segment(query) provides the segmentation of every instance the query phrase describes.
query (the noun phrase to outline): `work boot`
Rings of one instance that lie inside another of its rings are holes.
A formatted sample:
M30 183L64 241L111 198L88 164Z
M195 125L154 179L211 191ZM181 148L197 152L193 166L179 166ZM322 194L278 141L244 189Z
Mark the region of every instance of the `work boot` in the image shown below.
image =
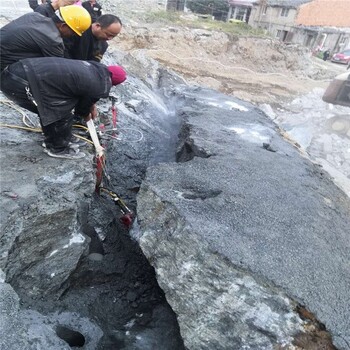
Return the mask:
M44 152L48 154L50 156L55 158L72 159L72 160L84 158L85 157L85 153L81 152L70 147L68 147L61 151L57 151L53 149L45 148L44 147Z
M68 147L69 147L75 150L76 152L79 151L79 146L78 144L74 144L70 142L69 141ZM45 142L42 142L42 146L43 148L47 148L47 146Z
M69 143L69 147L76 149L80 147L86 146L86 141L83 140L73 135L72 136L72 137Z
M85 141L78 138L74 136L72 136L71 140L68 144L68 148L69 147L77 151L77 149L78 151L80 146L86 146L86 142ZM42 147L47 148L47 146L45 142L42 142Z

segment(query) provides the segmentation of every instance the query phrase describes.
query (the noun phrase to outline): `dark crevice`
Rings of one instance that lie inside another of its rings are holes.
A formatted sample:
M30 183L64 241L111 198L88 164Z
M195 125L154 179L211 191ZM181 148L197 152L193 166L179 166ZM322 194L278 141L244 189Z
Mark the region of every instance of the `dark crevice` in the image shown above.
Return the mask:
M39 300L34 300L27 296L22 295L23 306L33 308L46 315L53 313L73 313L93 321L103 332L102 338L98 342L96 350L117 349L136 349L133 344L138 334L145 334L145 349L150 349L149 344L156 344L154 349L171 350L185 350L175 314L167 302L165 296L156 279L154 269L144 255L137 242L131 239L127 230L119 223L117 214L113 221L107 225L107 232L104 241L100 240L89 219L96 215L95 206L101 206L100 202L96 203L92 202L88 215L82 218L87 219L83 226L90 229L88 236L91 240L89 251L83 256L76 269L64 286L59 299L53 300L51 296L44 297ZM82 334L69 328L68 324L55 327L57 336L75 348L84 347L88 342ZM91 259L91 254L97 253L95 247L99 247L102 259L98 260ZM95 336L92 329L90 338ZM114 209L113 203L110 208Z
M214 198L220 195L223 192L220 190L213 190L203 191L193 190L195 191L184 192L182 193L182 197L186 198L184 199L194 200L198 199L205 200L210 198Z
M56 333L58 337L66 342L71 347L83 347L85 344L85 337L79 332L73 330L65 326L60 325L56 327Z
M187 162L191 160L196 157L204 158L208 158L212 156L212 154L202 148L197 146L194 139L191 136L192 130L191 132L191 128L187 123L183 123L179 131L178 144L176 152L176 161L181 163L183 162ZM180 115L184 118L187 116L183 113Z
M195 158L196 157L204 158L208 158L212 156L212 154L210 154L201 148L197 147L194 142L193 140L186 140L180 147L176 154L176 161L181 163L183 162L187 162Z

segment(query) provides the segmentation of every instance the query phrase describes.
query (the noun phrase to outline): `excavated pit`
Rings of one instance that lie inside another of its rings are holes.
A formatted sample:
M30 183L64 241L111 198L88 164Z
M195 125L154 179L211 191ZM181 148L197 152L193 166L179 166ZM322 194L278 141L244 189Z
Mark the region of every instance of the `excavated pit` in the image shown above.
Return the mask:
M6 281L14 288L20 299L21 310L33 310L43 316L35 314L34 319L38 321L43 317L61 341L71 348L94 349L130 349L151 350L184 349L176 317L157 282L154 270L143 254L137 242L130 237L128 229L120 222L121 212L108 195L92 193L81 199L79 206L77 225L88 242L87 248L83 248L76 267L68 278L52 293L29 293L21 284L16 282L16 274L7 277ZM180 124L176 117L173 105L167 107L159 94L153 92L151 87L132 77L129 83L121 88L122 102L118 106L118 125L125 130L136 130L143 135L141 142L116 141L110 140L104 141L107 151L107 166L109 178L103 184L120 195L132 211L136 214L136 196L148 166L168 161L174 161ZM40 144L40 136L28 133L28 143L40 153L35 143ZM99 104L100 113L110 114L110 101L102 100ZM7 116L12 123L17 121L17 111L10 108ZM19 246L12 253L19 256ZM53 200L60 201L62 198L52 196ZM51 271L53 278L56 273ZM56 254L55 250L49 255Z
M154 270L150 265L136 242L131 239L128 230L120 221L121 214L118 208L108 196L93 194L90 204L83 204L79 219L82 231L90 240L87 253L81 258L75 271L65 283L58 298L53 300L51 295L38 299L29 297L20 290L16 290L21 299L22 307L34 309L45 315L67 312L84 317L95 322L103 333L95 349L163 349L184 349L176 316L167 302L164 295L157 282ZM118 171L113 172L113 168L118 166L113 158L123 150L114 150L115 144L108 145L109 150L113 150L114 156L108 158L108 167L111 171L110 183L117 183L132 210L136 212L135 205L138 186L125 184L119 180ZM89 350L89 338L95 335L83 333L81 329L59 325L56 329L56 334L70 346ZM159 145L169 154L173 153L170 160L175 159L175 143L171 139L170 146L172 151L164 144ZM142 176L145 172L145 164L140 165L136 171L138 181L142 181ZM156 164L159 158L155 155L151 163ZM157 143L165 141L158 139Z

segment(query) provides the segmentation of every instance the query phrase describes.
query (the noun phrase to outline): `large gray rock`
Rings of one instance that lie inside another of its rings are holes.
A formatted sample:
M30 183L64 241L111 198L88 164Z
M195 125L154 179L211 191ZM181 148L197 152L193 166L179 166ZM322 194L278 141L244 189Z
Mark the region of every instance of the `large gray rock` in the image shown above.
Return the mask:
M8 334L0 335L6 350L32 349L66 349L70 341L85 341L83 349L115 348L123 345L125 349L184 349L175 315L167 303L155 279L153 271L135 243L118 223L120 215L118 208L106 194L94 195L95 189L94 165L92 161L93 149L88 147L83 151L88 154L85 160L73 161L49 158L43 151L41 144L43 139L40 134L12 128L1 128L1 183L0 204L2 208L0 247L0 266L5 272L0 278L10 284L20 297L22 310L17 310L19 325L11 327L11 318L6 319ZM174 143L169 147L169 139L177 134L169 123L168 109L160 96L152 90L160 80L173 79L160 65L136 64L136 60L129 56L125 62L130 65L128 82L111 93L121 93L123 104L118 104L118 137L126 130L142 139L131 143L128 137L122 141L104 140L107 151L107 168L110 178L105 178L105 185L120 194L132 210L135 193L149 164L161 159L167 160L170 152L174 160ZM2 104L2 123L24 126L20 118L22 111L15 105L11 108ZM101 100L99 106L100 112L110 115L110 100ZM144 83L131 75L133 65L135 73L147 78ZM11 305L11 298L6 298L0 312L7 313L6 299ZM30 114L31 118L37 121L36 117Z
M170 304L178 316L181 331L186 347L190 349L271 349L277 345L291 345L295 336L302 328L302 323L294 309L292 299L306 306L331 331L336 345L341 349L346 349L350 339L349 309L350 297L348 290L350 283L348 271L349 255L350 200L321 169L301 155L296 147L282 139L277 127L260 112L249 106L210 91L194 89L183 92L187 99L181 115L184 119L182 142L178 155L179 163L162 164L149 169L138 196L138 220L141 230L133 232L148 259L155 268L158 280Z
M250 106L209 91L175 87L183 81L150 61L140 51L137 64L135 56L122 56L129 73L128 83L120 88L123 104L118 105L120 133L128 130L142 136L142 142L112 142L107 147L108 169L112 175L108 184L119 193L133 199L149 165L174 159L173 147L180 118L184 119L178 160L184 163L163 164L148 171L148 178L139 195L140 242L151 263L155 266L159 281L180 320L182 334L189 349L239 348L266 349L276 345L287 346L294 342L296 333L304 331L305 324L294 310L295 303L290 296L306 304L335 334L346 328L345 309L347 300L345 289L346 279L339 284L339 306L333 296L335 290L331 282L338 283L346 262L344 252L347 242L342 234L349 223L344 214L349 204L330 181L279 136L274 125ZM0 308L11 317L6 318L3 329L10 331L3 338L8 349L64 349L71 338L80 340L78 332L85 336L85 349L119 346L121 341L129 349L182 349L174 316L164 304L152 309L158 293L148 292L148 275L140 264L130 267L141 255L138 250L134 259L122 250L129 244L111 222L118 218L106 210L96 210L87 221L90 197L94 190L93 168L90 156L78 162L48 158L41 150L41 135L10 129L1 129L1 162L5 165L1 170L1 205L4 210L1 218L0 265L6 273L2 279L10 283L19 295L45 311L45 316L36 311L18 309L18 298L11 289ZM103 260L84 258L90 239L82 234L82 217L93 240L89 248ZM4 123L16 123L16 112L4 109ZM330 242L336 253L331 257L324 242ZM330 225L325 218L330 219L338 244L330 234ZM325 259L331 259L329 274L325 273ZM95 205L104 204L104 198L96 198ZM70 281L75 289L67 298ZM335 272L336 258L340 261L339 270ZM320 287L322 278L326 283L325 290ZM318 251L317 256L309 256L310 251ZM53 303L45 310L45 300ZM321 275L313 265L318 262ZM307 193L307 198L300 197L300 192ZM339 307L339 321L334 320ZM175 115L184 103L185 108ZM340 336L336 341L342 346ZM61 312L53 312L56 306Z
M58 295L62 293L64 284L76 267L82 254L87 250L88 240L82 233L79 217L79 213L84 202L89 202L91 195L94 191L94 181L92 162L92 155L88 154L86 158L76 161L52 158L45 154L41 145L42 135L15 129L0 128L1 140L1 189L0 202L2 210L1 221L0 268L4 270L7 282L24 294L35 298L44 295ZM4 123L22 126L16 110L4 107L3 111L6 116Z
M18 315L19 311L19 299L17 295L9 284L4 283L0 282L0 349L12 349L14 343L17 349L24 349L26 344L25 338L23 337L24 329L24 325L20 323Z
M85 337L84 349L113 348L123 345L127 349L183 349L175 315L167 303L155 279L153 270L147 263L136 243L131 240L124 227L118 226L119 209L106 194L94 195L95 189L94 164L92 161L93 147L84 149L86 159L75 161L55 159L46 156L41 146L43 138L40 134L19 129L1 128L1 184L0 203L1 207L0 266L5 272L0 278L12 286L21 299L22 310L19 317L25 324L15 328L4 338L6 350L31 349L32 338L37 338L37 349L50 349L47 342L64 345L55 349L66 348L68 339L80 338L78 332ZM142 139L134 143L128 136L121 141L103 140L106 147L109 179L104 178L106 186L120 194L130 208L134 209L135 193L141 182L147 166L161 159L167 160L170 152L174 160L174 142L170 147L168 141L178 133L168 122L171 117L162 97L151 90L162 87L160 81L169 86L168 82L173 79L165 69L145 58L139 63L133 57L126 57L125 61L129 75L128 82L112 90L113 95L120 93L118 108L118 136L124 135L125 130L135 134ZM2 104L2 123L24 127L20 118L22 111L14 104L12 108ZM111 117L110 100L100 100L99 111ZM17 332L21 332L22 341L18 346L12 340L20 337ZM115 63L115 58L106 54L105 59ZM145 78L144 83L135 77L132 72ZM58 332L66 342L57 342ZM6 298L2 309L6 312ZM39 120L29 113L34 122Z
M21 310L18 296L10 285L6 283L0 283L0 349L13 350L33 350L37 349L54 350L69 350L75 345L84 345L84 349L89 350L96 349L98 342L102 335L102 331L88 319L71 313L56 313L45 316L34 310ZM82 334L86 334L85 338Z

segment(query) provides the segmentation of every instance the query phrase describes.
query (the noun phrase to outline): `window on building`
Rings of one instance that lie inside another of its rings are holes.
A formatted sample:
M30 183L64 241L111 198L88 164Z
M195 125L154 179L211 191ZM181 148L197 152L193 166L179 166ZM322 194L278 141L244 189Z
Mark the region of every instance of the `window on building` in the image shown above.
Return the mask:
M284 42L288 40L287 39L289 32L284 30L282 32L282 37L279 38Z
M342 37L339 42L339 47L342 48L346 47L347 45L347 43L349 39L348 37Z
M312 43L314 40L314 35L308 34L307 37L305 44L305 46L310 47Z
M243 7L239 8L239 10L237 11L235 19L242 21L246 20L245 19L246 12L246 8L241 8Z
M281 37L282 31L281 30L277 30L276 33L276 38L280 39Z
M288 17L289 9L287 8L282 8L281 11L281 16L284 17Z
M267 6L265 6L267 5L263 6L262 11L262 15L266 15L267 11Z

